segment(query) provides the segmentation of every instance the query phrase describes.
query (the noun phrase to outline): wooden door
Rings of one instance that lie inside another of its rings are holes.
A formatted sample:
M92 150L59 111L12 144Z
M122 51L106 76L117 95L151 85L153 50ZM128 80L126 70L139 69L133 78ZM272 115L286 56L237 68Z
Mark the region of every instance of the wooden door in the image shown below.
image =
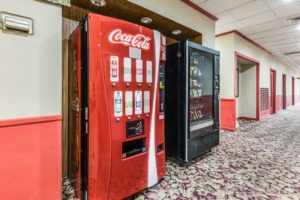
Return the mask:
M271 70L270 77L270 112L271 114L276 113L276 72L273 70Z

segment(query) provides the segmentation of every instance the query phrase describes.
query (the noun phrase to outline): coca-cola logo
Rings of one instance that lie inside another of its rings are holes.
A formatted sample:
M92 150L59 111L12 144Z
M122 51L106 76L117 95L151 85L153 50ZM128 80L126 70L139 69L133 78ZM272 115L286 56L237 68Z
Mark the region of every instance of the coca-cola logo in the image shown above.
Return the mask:
M128 46L130 46L147 50L151 49L150 48L150 42L151 38L146 36L142 34L138 34L134 35L125 33L123 33L121 29L116 29L109 34L109 40L111 43L118 44L122 44Z

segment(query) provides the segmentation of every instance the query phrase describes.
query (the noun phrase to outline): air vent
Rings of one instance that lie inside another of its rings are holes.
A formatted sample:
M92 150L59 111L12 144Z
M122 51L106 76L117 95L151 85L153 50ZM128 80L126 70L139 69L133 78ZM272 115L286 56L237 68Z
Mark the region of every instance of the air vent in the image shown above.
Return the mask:
M300 54L300 51L295 51L293 52L289 52L283 54L286 56L292 56L298 54Z
M286 20L290 23L288 24L294 24L292 25L296 24L300 24L300 16L294 16L289 18Z

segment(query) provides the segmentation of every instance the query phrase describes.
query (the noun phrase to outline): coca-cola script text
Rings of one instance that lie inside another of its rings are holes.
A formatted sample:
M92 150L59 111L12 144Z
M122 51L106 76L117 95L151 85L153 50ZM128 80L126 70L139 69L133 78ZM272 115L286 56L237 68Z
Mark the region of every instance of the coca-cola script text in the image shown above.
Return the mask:
M123 33L121 29L116 29L109 34L109 40L111 43L118 44L123 44L127 46L130 46L147 50L149 50L150 46L150 42L151 38L146 36L142 34L138 34L134 35L125 33Z

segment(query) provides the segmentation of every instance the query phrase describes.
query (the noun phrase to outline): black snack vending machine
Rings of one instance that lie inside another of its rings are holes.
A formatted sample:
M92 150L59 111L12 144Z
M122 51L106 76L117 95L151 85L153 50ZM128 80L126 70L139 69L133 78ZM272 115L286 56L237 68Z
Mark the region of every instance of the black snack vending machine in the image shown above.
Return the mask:
M173 156L183 161L187 162L203 153L208 151L219 144L219 105L220 77L219 60L220 54L216 51L187 40L167 46L166 77L166 98L165 96L166 108L165 130L166 138L166 151L167 155Z

